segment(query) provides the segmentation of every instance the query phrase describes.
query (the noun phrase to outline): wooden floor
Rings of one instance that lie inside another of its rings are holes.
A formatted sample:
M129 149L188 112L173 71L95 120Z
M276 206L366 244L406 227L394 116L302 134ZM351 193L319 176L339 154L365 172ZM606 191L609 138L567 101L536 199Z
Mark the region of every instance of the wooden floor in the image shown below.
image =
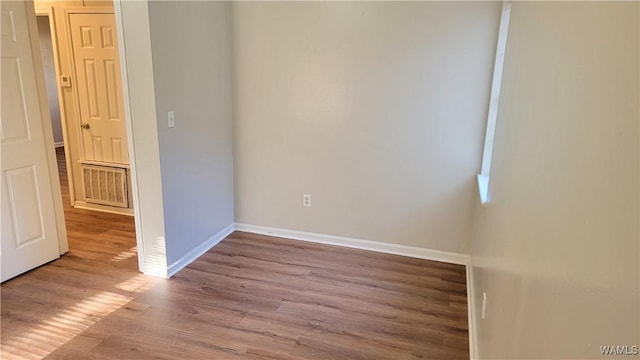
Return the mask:
M133 218L67 208L70 252L57 260L1 285L1 359L256 359L469 359L468 342L465 273L465 267L397 256L236 232L170 280L155 279L137 273Z

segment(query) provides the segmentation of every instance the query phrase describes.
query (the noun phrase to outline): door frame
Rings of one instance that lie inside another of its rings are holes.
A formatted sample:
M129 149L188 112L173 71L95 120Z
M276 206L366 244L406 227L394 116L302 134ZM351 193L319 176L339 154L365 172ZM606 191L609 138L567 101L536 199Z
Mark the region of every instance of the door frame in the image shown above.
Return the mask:
M131 183L138 256L139 270L145 274L165 278L169 278L167 265L164 221L164 212L160 165L160 157L152 62L148 7L148 0L129 1L125 0L113 0L119 51L124 107L125 124L127 128L127 136L131 174ZM132 95L136 96L136 104L132 106ZM132 121L135 113L136 122Z
M123 95L125 124L127 129L127 140L130 159L131 185L139 269L144 274L160 277L168 278L166 259L166 247L164 235L164 220L155 106L155 93L153 87L153 76L145 76L143 85L137 78L130 84L125 44L127 40L124 29L123 0L114 0L113 12L115 16ZM44 76L38 43L37 19L35 15L35 7L32 0L27 0L27 6L33 9L33 15L28 18L31 44L34 49L34 59L40 66L36 66L38 87L41 94L40 106L49 113L45 89ZM150 31L148 27L148 10L146 0L134 3L136 9L129 14L146 22L147 26L142 28L143 32L129 30L130 37L136 37L142 32L145 59L137 59L137 55L132 57L135 66L140 66L140 61L144 61L143 69L147 70L151 63L151 52ZM55 215L60 237L59 244L61 254L68 251L68 245L62 200L61 196L54 198ZM51 125L46 123L44 127L50 174L58 175L58 170ZM140 97L140 93L138 85L142 85L146 107L141 111L137 108L132 110L130 88ZM56 16L54 7L40 10L50 18L50 26L62 26L55 21ZM59 176L52 176L53 191L61 192ZM58 87L60 91L60 67L56 65ZM65 150L71 134L65 134ZM132 116L136 113L136 127L132 123ZM139 177L144 178L144 186L140 186ZM56 33L52 31L52 41L56 41ZM68 125L65 120L63 128L66 132ZM141 172L136 164L138 159L141 165ZM92 13L99 9L91 8ZM69 157L66 164L71 165ZM131 39L132 43L140 39ZM139 132L134 134L134 128Z
M53 50L53 65L56 76L56 85L58 93L58 106L60 109L60 122L62 126L62 140L65 154L69 154L69 136L67 132L67 120L66 109L60 95L62 90L60 82L60 61L58 51L58 39L56 30L57 26L53 6L41 7L35 7L32 2L36 16L36 34L38 34L38 27L37 18L46 16L49 20L49 32L51 35L51 43ZM52 179L54 191L60 193L60 177L58 173L58 161L55 149L51 124L43 124L45 131L45 143L49 160L49 175ZM58 209L57 198L57 194L54 200L56 223L58 227L58 245L61 255L69 251L69 243L67 237L66 225L64 217L64 206L60 197L60 209ZM73 189L73 178L67 175L67 181L70 189ZM71 165L71 158L65 155L65 161L68 170ZM69 194L72 204L75 199L74 195L70 190ZM43 69L44 65L40 59L39 65L38 69ZM42 80L37 75L39 91L41 91L39 82ZM46 111L48 115L49 108L47 104ZM38 47L38 52L33 54L40 54L40 50ZM44 99L47 99L46 93ZM51 136L47 135L51 132Z
M65 154L70 154L71 151L67 120L67 110L62 97L63 89L60 80L61 75L60 70L59 48L58 44L57 31L58 25L56 21L55 10L52 5L47 5L46 7L36 6L35 9L36 17L45 16L48 18L53 51L54 67L56 78L56 84L58 96L57 100L59 105L64 150ZM70 204L73 205L75 201L74 183L73 176L67 176L68 187L69 187ZM71 156L65 156L66 168L71 172L72 165ZM68 251L68 246L65 245L66 250L62 253Z

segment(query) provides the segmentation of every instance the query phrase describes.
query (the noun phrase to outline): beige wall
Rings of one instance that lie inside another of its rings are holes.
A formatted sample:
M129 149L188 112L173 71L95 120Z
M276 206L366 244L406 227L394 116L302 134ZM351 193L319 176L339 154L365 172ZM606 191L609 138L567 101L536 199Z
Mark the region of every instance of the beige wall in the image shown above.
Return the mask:
M599 345L638 345L640 340L639 315L639 137L639 31L637 2L615 3L573 2L569 3L513 2L490 188L492 202L485 208L477 207L472 253L479 348L482 359L601 358ZM486 319L480 319L482 291L488 294Z
M235 177L236 222L380 241L454 252L467 252L475 190L474 180L479 167L500 9L500 2L424 2L402 3L364 2L264 3L238 2L232 4ZM312 194L312 208L302 207L302 193Z
M149 16L159 143L167 259L169 266L234 222L232 131L231 116L231 58L229 12L229 3L206 1L149 1ZM167 111L175 111L175 128L167 128Z

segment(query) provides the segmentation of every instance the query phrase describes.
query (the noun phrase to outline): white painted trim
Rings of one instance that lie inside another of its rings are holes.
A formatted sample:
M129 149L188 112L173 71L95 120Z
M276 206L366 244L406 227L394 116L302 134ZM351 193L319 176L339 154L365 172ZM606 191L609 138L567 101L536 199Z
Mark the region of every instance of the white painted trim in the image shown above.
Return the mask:
M129 89L126 47L126 39L124 35L122 5L120 0L114 0L114 13L118 42L118 49L120 64L120 68L125 122L130 165L131 169L130 173L131 183L130 187L132 194L131 198L134 215L139 270L144 273L146 269L145 264L146 257L145 246L145 242L151 242L143 237L141 205L138 192L138 185L136 167L136 151L134 139L133 128L131 123L132 115L130 103L131 99Z
M125 169L130 169L130 165L128 164L116 163L97 161L87 160L79 160L76 162L80 165L84 165L82 164L89 165L94 165L106 167L111 167Z
M477 182L481 205L484 206L489 202L489 188L488 190L489 184L489 175L479 174L477 176Z
M481 204L486 204L489 200L489 185L493 150L497 119L501 89L504 64L511 10L511 0L504 0L502 4L502 10L499 27L491 89L488 114L482 160L481 171L478 177L478 187L480 196Z
M134 211L130 208L120 208L118 207L99 204L88 203L83 201L76 201L73 207L75 208L96 211L115 214L130 216L134 216Z
M164 228L165 223L160 165L156 109L148 8L147 0L134 1L114 0L114 10L118 40L124 107L128 146L130 156L132 201L134 214L139 268L143 273L167 278L166 248Z
M473 268L470 261L466 266L466 274L467 296L468 318L468 329L469 343L470 359L475 360L479 359L477 344L477 326L475 314L475 296L473 272Z
M54 147L56 148L61 146L65 148L65 157L66 169L70 175L67 178L69 193L69 198L71 206L75 201L75 190L73 176L73 172L74 168L71 159L71 145L69 142L69 136L67 124L67 111L64 100L64 90L61 85L60 80L61 70L60 51L58 43L58 26L54 12L54 6L49 4L42 8L36 8L36 16L47 16L49 21L51 39L53 51L54 69L56 76L56 84L58 96L58 102L59 108L63 142L58 142L54 143ZM65 239L65 245L61 244L61 251L65 249L63 253L68 251L68 245Z
M167 270L168 279L171 277L194 261L212 248L229 235L235 230L235 224L233 222L198 246L194 248L178 260L170 265Z
M54 148L64 147L64 143L63 141L61 142L54 142Z
M235 230L285 238L346 247L373 251L416 258L443 262L455 264L466 265L469 260L469 255L403 245L351 238L315 233L261 226L242 223L235 223Z

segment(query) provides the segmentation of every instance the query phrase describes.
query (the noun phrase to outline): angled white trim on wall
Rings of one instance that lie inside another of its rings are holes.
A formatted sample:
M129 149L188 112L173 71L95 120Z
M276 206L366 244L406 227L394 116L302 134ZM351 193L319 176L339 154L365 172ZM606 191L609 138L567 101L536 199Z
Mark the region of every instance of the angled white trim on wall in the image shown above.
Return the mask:
M315 233L293 230L261 226L242 223L235 223L235 230L298 240L354 248L410 257L456 264L463 265L467 265L469 260L469 256L465 254L454 253L417 247L366 240Z
M507 0L503 2L496 48L496 52L491 90L488 114L481 169L480 173L477 177L478 186L481 204L486 204L489 200L489 186L493 148L497 119L502 80L503 71L511 8L511 1Z

